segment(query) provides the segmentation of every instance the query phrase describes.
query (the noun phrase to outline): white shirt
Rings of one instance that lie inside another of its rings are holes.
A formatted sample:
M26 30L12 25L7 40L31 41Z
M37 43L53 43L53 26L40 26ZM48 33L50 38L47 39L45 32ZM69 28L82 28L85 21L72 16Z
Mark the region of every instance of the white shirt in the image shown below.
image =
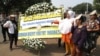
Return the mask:
M64 19L59 22L59 30L62 34L66 34L70 32L71 32L72 23L74 22L73 18L68 19L68 18Z
M8 28L8 32L11 34L14 34L14 27L12 22L11 21L7 21L3 26Z

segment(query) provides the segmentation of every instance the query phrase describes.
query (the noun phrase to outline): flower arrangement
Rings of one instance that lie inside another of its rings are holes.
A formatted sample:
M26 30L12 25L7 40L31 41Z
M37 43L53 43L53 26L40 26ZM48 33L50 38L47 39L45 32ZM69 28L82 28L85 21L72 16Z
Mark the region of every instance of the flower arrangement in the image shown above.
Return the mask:
M42 13L49 12L56 10L57 8L50 3L44 2L40 3L38 3L33 5L30 7L25 11L26 15L30 15Z
M40 40L42 39L36 39L38 38L34 39L36 38L32 39L23 39L23 43L25 47L30 48L35 50L39 50L38 51L45 48L45 43L47 42Z

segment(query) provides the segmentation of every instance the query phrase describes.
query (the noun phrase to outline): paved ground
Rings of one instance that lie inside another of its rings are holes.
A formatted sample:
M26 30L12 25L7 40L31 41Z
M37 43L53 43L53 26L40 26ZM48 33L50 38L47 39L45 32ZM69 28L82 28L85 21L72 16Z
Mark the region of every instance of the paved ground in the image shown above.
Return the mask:
M24 48L21 41L18 41L18 46L20 47L17 47L17 48L13 46L14 48L14 50L12 51L9 50L9 41L5 42L7 43L2 43L2 36L0 32L0 56L37 56L37 52L35 51L25 49L27 50L22 49ZM57 43L57 39L43 39L47 42L46 47L43 51L42 49L40 53L41 55L39 56L64 56L64 52L65 52L63 47L58 48ZM100 56L100 39L99 37L98 42L97 50L94 52L95 56ZM1 28L0 30L1 32Z

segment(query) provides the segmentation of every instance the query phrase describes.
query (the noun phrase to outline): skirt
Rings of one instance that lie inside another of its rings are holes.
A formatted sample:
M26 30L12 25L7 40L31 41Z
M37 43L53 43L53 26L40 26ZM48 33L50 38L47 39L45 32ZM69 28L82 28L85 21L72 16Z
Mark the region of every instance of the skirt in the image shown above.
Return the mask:
M66 34L62 34L62 41L66 43L71 43L71 41L72 33L68 33Z

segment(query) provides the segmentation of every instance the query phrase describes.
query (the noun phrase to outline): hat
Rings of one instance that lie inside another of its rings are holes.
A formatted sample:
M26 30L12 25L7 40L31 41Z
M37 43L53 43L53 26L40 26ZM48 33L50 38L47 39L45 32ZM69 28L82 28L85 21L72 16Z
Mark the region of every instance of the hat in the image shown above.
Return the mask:
M97 11L95 10L91 12L90 15L98 14L97 13Z
M15 15L10 15L10 17L15 17Z
M86 21L86 17L84 16L82 15L84 14L82 14L78 15L75 19L77 20L77 19L81 20L82 23Z
M79 19L83 16L82 15L83 14L78 15L75 19Z

